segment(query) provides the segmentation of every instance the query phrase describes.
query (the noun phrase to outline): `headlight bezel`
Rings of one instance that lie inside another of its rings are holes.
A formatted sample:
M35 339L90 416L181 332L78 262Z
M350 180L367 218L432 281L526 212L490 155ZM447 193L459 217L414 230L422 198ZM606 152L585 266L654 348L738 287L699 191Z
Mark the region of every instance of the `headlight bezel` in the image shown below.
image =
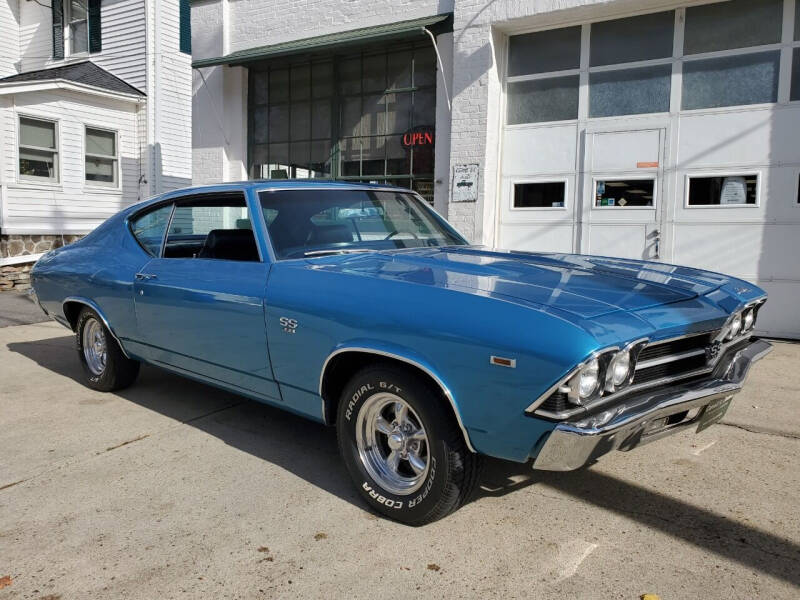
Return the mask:
M618 346L608 347L594 352L577 366L573 370L559 389L567 394L568 401L575 406L583 406L602 396L610 395L623 389L631 383L635 374L636 361L640 352L649 342L649 338L641 338L628 343L622 347ZM585 371L594 369L596 364L597 376L596 382L589 394L581 394L580 384ZM627 356L628 364L627 372L619 383L614 383L613 374L614 363L622 356Z

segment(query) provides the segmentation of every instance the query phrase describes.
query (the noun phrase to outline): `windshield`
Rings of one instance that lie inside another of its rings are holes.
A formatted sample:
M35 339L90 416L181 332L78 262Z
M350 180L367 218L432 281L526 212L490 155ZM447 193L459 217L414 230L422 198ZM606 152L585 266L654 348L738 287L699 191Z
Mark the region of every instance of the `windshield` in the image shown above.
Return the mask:
M311 189L264 191L260 192L260 200L275 254L280 259L311 257L338 253L363 252L375 250L463 245L467 242L444 221L415 196L406 192L361 190Z

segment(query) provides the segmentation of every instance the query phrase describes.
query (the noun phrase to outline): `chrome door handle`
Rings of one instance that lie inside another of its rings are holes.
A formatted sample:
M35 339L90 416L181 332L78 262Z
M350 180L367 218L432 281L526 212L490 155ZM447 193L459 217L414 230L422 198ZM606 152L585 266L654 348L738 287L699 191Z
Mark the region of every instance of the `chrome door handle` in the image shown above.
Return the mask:
M153 274L140 273L136 273L135 278L137 280L142 281L146 281L150 280L157 279L157 276Z

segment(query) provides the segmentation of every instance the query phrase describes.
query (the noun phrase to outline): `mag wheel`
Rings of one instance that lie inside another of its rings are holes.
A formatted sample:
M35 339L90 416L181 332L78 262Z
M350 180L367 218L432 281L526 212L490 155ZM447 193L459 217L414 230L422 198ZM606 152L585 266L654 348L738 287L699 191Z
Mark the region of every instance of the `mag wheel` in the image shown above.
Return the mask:
M461 432L448 404L426 380L410 371L388 365L367 368L357 373L346 386L339 404L337 427L340 451L351 475L361 494L371 507L391 518L411 525L421 525L443 517L459 507L468 497L476 485L480 458L468 450Z
M79 357L83 367L87 385L92 388L101 391L112 391L126 387L133 383L138 374L140 365L137 361L127 359L116 341L95 311L87 307L80 313L76 327L76 343Z

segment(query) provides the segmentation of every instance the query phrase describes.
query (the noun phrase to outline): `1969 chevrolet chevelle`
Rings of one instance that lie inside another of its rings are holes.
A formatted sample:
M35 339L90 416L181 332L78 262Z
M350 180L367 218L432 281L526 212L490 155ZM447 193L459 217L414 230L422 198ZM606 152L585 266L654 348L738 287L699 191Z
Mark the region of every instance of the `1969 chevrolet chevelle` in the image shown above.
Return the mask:
M720 419L752 366L771 346L751 335L766 293L750 283L714 273L672 265L591 256L500 251L472 246L412 191L381 186L275 181L200 187L169 193L123 210L80 241L44 255L31 271L34 291L44 311L74 331L88 386L110 392L132 384L144 362L280 407L336 427L342 457L359 491L372 507L396 520L417 525L442 517L462 504L476 484L481 455L532 463L533 469L576 470L615 449L626 450L691 426L699 431Z

